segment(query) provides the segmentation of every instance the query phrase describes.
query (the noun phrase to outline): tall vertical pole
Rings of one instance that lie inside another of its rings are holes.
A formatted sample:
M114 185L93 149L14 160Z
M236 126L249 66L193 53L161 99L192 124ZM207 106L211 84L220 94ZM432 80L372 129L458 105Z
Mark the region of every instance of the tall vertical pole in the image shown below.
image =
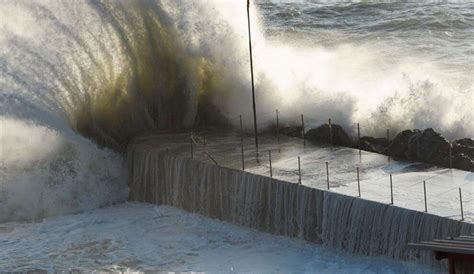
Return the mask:
M302 131L301 133L302 135L304 147L306 145L305 138L305 130L304 117L302 113L301 115Z
M244 153L244 144L243 140L244 136L243 132L242 115L240 115L240 132L241 150L242 166L242 170L245 170L245 166Z
M392 178L392 174L390 174L390 187L391 201L391 205L393 205L393 187Z
M279 131L280 131L279 122L279 112L277 108L276 111L276 120L277 134L278 150L278 152L281 152L280 140L280 136Z
M255 140L256 154L256 158L257 162L259 162L259 158L258 139L257 118L256 109L255 93L254 82L253 61L252 44L251 34L250 13L250 0L247 0L247 8L248 26L249 44L250 64L251 76L252 98L253 107L254 129Z
M298 183L300 184L302 183L301 176L301 167L300 160L300 156L298 156L298 170L299 178Z
M272 159L271 150L268 151L269 155L269 161L270 173L270 177L273 178L272 165Z
M461 188L459 188L459 194L460 202L461 218L462 222L464 219L463 210L463 206L462 195Z
M328 190L330 189L329 174L328 162L326 162L326 167L327 181L327 186Z
M358 191L358 197L361 197L360 184L360 178L359 171L359 167L357 167L357 175Z
M425 212L427 212L427 202L426 187L426 181L423 181L424 194L424 198Z

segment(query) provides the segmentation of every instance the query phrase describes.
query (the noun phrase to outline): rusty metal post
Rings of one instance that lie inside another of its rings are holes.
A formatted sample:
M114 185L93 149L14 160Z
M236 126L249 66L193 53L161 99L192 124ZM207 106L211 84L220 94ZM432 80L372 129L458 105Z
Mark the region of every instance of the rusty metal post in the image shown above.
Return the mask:
M426 187L426 181L423 181L424 194L424 198L425 212L427 212L427 202Z
M393 187L392 178L392 174L390 174L390 187L391 199L391 203L389 204L393 205L394 204L393 199Z
M357 167L357 175L358 191L358 197L361 197L360 182L359 167Z

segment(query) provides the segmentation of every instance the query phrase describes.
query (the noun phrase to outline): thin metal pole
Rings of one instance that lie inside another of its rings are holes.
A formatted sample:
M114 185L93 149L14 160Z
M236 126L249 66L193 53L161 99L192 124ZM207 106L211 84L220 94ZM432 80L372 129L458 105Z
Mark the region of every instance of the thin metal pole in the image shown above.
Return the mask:
M245 166L244 151L244 145L243 138L244 140L243 128L242 119L242 115L239 116L240 122L240 132L241 150L242 166L242 170L245 170Z
M304 147L306 145L305 136L305 130L304 117L302 113L301 115L302 131L301 133L302 135Z
M276 111L276 120L277 134L278 150L279 154L281 151L280 138L280 134L279 130L280 132L279 121L279 112L277 108Z
M329 130L329 134L330 144L334 143L333 142L332 129L331 119L329 118L328 122Z
M330 189L329 174L328 162L326 162L326 167L327 181L327 186L328 190Z
M268 151L269 155L269 159L270 173L270 177L273 178L272 165L272 155L270 150Z
M423 181L424 194L424 198L425 212L427 212L427 202L426 187L426 183L427 182Z
M358 166L357 168L357 175L358 191L358 197L361 197L360 184L359 168Z
M393 201L393 187L392 178L392 174L390 174L390 188L391 198L391 202L392 206L394 204Z
M359 154L361 154L361 140L360 131L360 127L359 123L357 123L358 139Z
M300 156L298 156L298 166L299 180L298 179L299 184L302 184L301 177L301 169L300 160Z
M459 188L460 205L461 215L461 219L463 222L464 218L463 208L462 193L461 188Z
M259 157L258 138L257 119L256 106L255 93L254 80L253 63L252 42L251 33L250 12L250 0L247 0L247 8L248 26L249 46L250 64L251 76L252 98L253 113L254 123L255 146L256 148L256 158L257 164L259 161Z

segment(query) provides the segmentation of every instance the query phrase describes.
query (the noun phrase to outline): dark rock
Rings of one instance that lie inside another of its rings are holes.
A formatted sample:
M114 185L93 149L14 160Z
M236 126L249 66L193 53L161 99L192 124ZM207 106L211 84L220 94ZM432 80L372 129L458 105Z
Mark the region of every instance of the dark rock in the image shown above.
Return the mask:
M466 155L464 154L457 154L452 156L452 167L458 169L466 170L467 171L474 172L474 161ZM449 160L449 156L444 159L444 166L449 167L450 162Z
M453 142L453 149L452 153L455 154L464 154L469 157L469 158L474 159L474 142L473 140L468 138L464 138L464 139L457 140Z
M340 125L332 124L331 128L326 124L314 129L309 130L305 135L305 139L306 139L313 143L331 143L331 133L332 135L332 144L335 145L350 147L352 146L352 140L343 129Z
M455 140L453 143L453 145L457 145L469 147L474 148L474 140L469 138L462 138L464 139Z
M436 132L433 129L429 128L422 131L416 133L411 136L408 141L408 149L406 155L409 160L416 160L434 164L443 164L445 157L449 155L449 149L450 143L440 134Z
M409 140L412 136L420 132L419 130L406 130L396 135L396 136L389 146L384 152L384 154L391 155L389 156L407 159L408 158L406 154L408 150L408 146Z
M388 146L389 145L389 141L385 138L377 138L366 136L362 137L361 138L361 148L362 150L374 152L379 153L383 153ZM358 148L358 142L356 142L354 146L354 148Z

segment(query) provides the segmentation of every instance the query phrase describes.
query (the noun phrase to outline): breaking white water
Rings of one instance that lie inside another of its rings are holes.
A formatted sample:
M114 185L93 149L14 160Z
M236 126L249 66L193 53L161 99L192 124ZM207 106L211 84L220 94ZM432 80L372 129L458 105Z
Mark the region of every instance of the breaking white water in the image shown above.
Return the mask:
M402 262L380 257L365 257L348 255L300 240L272 235L210 219L171 207L134 203L127 203L80 214L47 218L37 223L8 223L0 225L0 271L23 271L34 270L65 271L75 270L88 271L97 270L120 271L202 271L214 273L362 273L437 273L437 270L407 262Z

